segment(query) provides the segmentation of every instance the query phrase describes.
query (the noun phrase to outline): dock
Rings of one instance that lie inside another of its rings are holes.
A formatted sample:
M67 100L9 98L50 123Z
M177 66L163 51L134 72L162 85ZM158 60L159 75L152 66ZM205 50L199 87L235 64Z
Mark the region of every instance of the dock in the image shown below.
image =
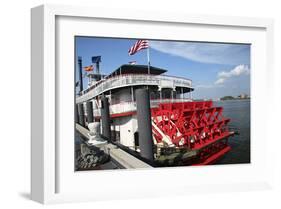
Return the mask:
M105 153L109 155L112 162L116 164L119 168L131 169L138 168L153 168L150 165L140 160L134 156L125 151L113 144L109 142L106 143L98 146L98 148L103 150ZM89 139L88 133L90 131L77 123L76 124L76 131L77 131L84 137L88 139ZM90 147L95 145L89 144L86 139L84 142Z

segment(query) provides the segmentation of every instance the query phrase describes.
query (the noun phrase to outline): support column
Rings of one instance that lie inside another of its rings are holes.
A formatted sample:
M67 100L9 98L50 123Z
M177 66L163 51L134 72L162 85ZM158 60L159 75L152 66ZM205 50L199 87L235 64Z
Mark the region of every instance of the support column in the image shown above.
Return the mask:
M92 123L94 121L93 118L93 105L91 101L87 101L86 103L87 119L88 123Z
M111 140L110 122L110 117L109 106L108 97L107 99L104 95L101 99L101 114L102 130L102 135L108 139L109 140Z
M140 152L141 156L147 159L152 161L154 158L153 152L153 148L154 144L153 145L152 133L151 116L150 107L149 90L145 89L137 89L135 93L136 97L137 105L137 118L138 126L139 138Z
M84 112L84 110L83 103L79 103L81 104L78 104L78 108L79 120L79 124L84 127L85 127Z
M133 86L131 86L131 101L134 102L134 93Z
M80 92L79 92L80 94L83 90L83 85L82 70L82 58L80 57L78 57L78 62L79 74L79 78Z
M79 123L79 117L78 108L78 104L75 104L75 111L74 109L75 113L75 123Z

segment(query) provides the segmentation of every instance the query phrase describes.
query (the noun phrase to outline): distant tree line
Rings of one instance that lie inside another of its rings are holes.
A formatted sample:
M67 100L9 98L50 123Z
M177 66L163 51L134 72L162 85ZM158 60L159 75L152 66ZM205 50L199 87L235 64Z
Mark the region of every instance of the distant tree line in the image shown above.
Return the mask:
M225 96L221 98L219 99L221 100L232 100L236 99L232 96Z
M219 99L222 100L237 100L246 99L250 99L250 97L246 94L242 94L236 97L230 96L225 96Z

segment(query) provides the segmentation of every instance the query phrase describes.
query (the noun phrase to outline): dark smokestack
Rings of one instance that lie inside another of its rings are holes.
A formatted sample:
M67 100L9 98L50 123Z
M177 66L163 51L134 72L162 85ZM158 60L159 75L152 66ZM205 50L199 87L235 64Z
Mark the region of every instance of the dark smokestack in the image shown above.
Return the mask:
M79 77L80 91L81 93L83 90L83 86L82 71L82 59L79 55L78 59L78 63L79 73Z
M96 65L96 70L97 74L100 74L99 66L99 62L97 62Z
M101 61L101 56L93 56L92 59L92 63L95 64L96 64L96 74L100 75L100 68L99 64ZM101 76L100 78L97 79L100 80Z

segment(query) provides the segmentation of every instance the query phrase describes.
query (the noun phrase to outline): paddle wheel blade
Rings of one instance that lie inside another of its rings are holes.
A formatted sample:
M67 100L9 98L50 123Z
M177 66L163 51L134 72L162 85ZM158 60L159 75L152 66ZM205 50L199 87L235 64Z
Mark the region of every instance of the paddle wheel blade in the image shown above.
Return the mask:
M167 103L161 103L158 108L152 108L152 115L153 133L156 143L160 143L181 148L185 148L189 150L198 152L196 165L205 162L208 164L213 161L218 157L230 150L230 148L227 144L228 137L233 135L233 132L230 132L227 125L230 121L230 119L223 117L223 107L214 107L212 101L202 101L198 102Z

